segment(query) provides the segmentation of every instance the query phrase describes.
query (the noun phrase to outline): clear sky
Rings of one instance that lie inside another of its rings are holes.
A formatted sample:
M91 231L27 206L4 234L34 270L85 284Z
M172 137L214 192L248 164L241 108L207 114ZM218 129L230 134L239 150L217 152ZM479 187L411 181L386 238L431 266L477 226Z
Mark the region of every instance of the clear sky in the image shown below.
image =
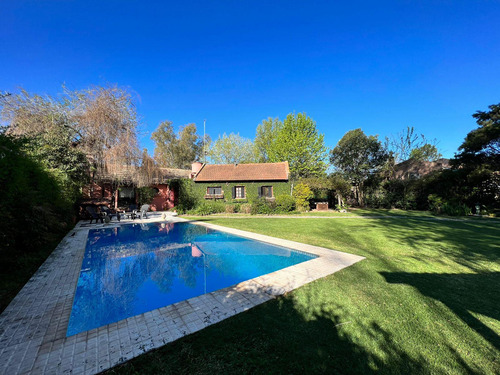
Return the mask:
M214 139L220 134L234 132L249 138L254 138L256 126L268 116L284 118L289 112L305 112L314 119L328 146L332 147L349 130L360 127L368 134L377 134L382 138L411 125L430 138L437 138L444 157L451 157L467 133L476 126L472 114L500 101L500 1L344 1L171 1L42 1L2 0L0 4L0 90L13 92L22 87L32 92L58 94L64 82L70 89L82 89L94 84L114 83L128 88L136 94L138 111L142 118L140 143L152 153L153 145L150 135L162 120L172 120L176 126L194 122L202 132L203 120L207 119L207 132Z

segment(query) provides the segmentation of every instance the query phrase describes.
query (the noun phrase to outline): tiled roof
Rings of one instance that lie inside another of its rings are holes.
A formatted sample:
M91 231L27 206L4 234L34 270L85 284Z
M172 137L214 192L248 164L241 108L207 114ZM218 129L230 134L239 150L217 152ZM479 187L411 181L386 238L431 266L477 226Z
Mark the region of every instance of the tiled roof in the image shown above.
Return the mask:
M283 162L275 163L232 164L214 165L209 164L205 164L194 178L195 182L228 181L281 181L288 180L289 176L289 166L287 161Z

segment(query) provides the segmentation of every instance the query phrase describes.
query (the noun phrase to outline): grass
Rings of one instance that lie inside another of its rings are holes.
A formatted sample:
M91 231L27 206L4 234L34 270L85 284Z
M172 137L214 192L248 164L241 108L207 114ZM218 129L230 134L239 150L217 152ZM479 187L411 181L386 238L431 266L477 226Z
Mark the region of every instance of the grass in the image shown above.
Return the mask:
M347 220L276 218L249 218L243 221L226 218L206 217L201 219L213 223L317 245L365 256L366 260L323 279L318 280L281 297L132 360L108 372L112 374L144 374L280 373L370 374L374 373L395 374L500 374L500 224L497 220L465 221L444 221L422 220L418 217Z

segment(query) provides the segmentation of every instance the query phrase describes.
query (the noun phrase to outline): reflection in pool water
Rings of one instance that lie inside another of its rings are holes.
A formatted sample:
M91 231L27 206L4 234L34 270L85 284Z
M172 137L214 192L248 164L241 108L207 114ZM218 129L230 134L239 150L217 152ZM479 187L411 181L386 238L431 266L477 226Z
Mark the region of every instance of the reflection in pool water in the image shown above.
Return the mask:
M315 256L264 243L187 223L152 223L127 225L116 228L90 230L78 282L67 332L67 336L115 322L120 320L226 287L314 258Z

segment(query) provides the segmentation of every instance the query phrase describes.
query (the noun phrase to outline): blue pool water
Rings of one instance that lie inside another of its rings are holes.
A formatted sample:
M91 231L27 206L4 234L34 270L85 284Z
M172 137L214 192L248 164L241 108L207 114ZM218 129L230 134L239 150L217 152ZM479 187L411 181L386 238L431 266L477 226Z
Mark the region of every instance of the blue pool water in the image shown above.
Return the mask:
M90 230L72 308L67 334L69 336L197 296L217 290L293 265L315 258L315 256L187 223L153 223L145 224L124 225L118 228L110 228Z

